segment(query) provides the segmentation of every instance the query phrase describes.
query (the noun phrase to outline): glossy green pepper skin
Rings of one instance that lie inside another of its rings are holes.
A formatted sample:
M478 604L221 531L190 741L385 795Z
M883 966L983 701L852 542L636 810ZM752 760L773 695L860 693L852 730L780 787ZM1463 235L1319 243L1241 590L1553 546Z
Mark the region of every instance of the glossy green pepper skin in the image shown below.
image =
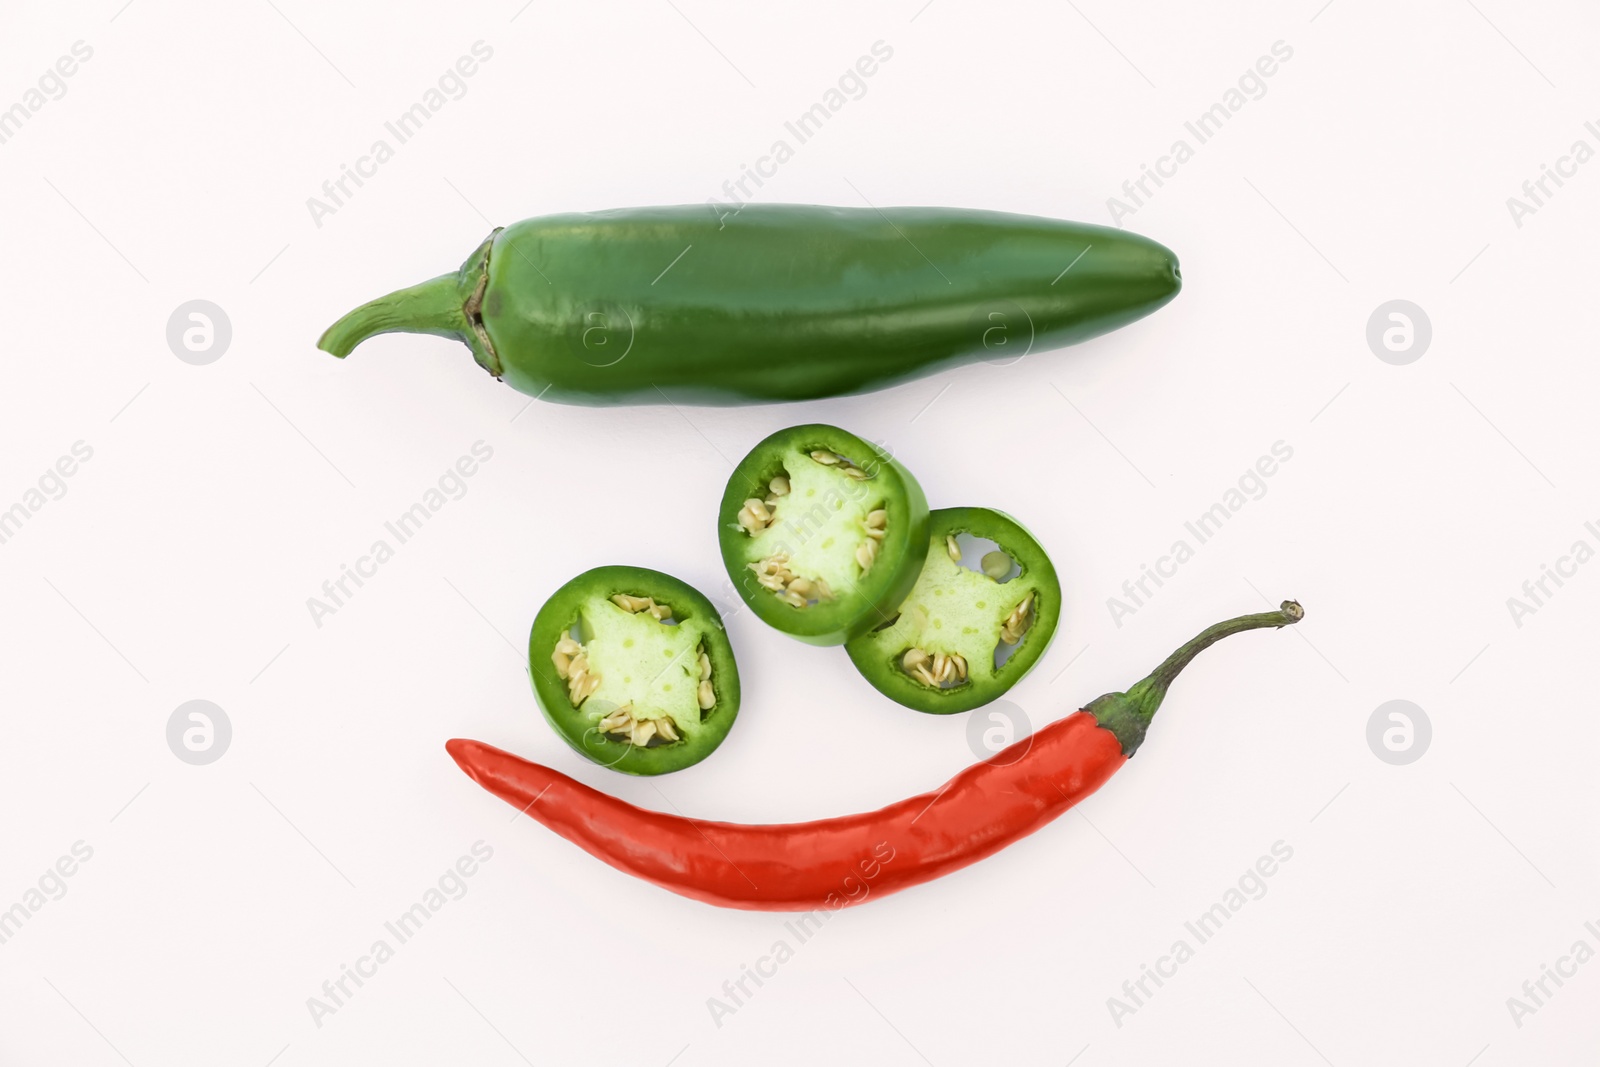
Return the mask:
M555 592L537 614L529 638L530 675L539 706L557 734L586 759L632 775L657 775L681 769L702 761L723 742L735 722L740 704L740 681L732 648L717 610L705 596L677 578L651 569L606 565L580 574ZM642 746L606 725L619 709L629 709L637 721L671 719L673 737L651 736ZM647 610L632 610L615 602L617 597L648 599L664 613L659 618ZM561 653L560 642L576 630L581 653ZM707 708L697 698L697 690L708 680L713 700ZM576 688L575 682L591 681L593 689Z
M1084 340L1134 321L1173 299L1182 284L1174 253L1153 241L1115 229L1007 213L935 208L854 208L749 204L733 215L694 205L551 215L496 230L457 271L356 308L325 333L318 345L341 358L370 335L398 331L440 334L465 341L482 367L524 393L572 403L787 401L870 391L965 360L1010 362L1026 354Z
M728 577L755 615L778 630L812 645L838 645L891 618L916 581L928 550L928 508L922 488L908 470L881 448L843 429L822 424L805 424L778 431L757 444L737 465L726 486L718 512L718 542ZM803 579L791 600L764 562L782 558L782 573ZM863 568L857 553L870 539L873 543L869 566ZM770 522L749 515L750 502L762 503ZM881 517L877 534L870 533L868 518ZM781 495L773 491L775 477L787 482Z
M1038 541L1013 517L987 508L963 507L937 510L930 514L927 560L913 590L890 620L847 643L846 651L862 676L882 694L911 709L933 714L950 714L977 708L998 699L1032 669L1049 646L1059 621L1062 603L1059 580L1053 564ZM925 656L961 654L966 670L936 686L908 671L907 652L919 648ZM953 558L947 546L963 534L993 542L999 547L979 560ZM1006 620L1016 611L1018 639L1007 643ZM995 664L1004 641L1004 662Z

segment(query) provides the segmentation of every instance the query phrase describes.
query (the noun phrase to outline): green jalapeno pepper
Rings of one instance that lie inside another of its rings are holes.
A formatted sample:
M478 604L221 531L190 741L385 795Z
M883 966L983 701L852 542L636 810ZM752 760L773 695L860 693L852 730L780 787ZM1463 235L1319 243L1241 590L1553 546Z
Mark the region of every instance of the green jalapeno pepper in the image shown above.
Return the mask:
M545 717L568 745L595 762L632 775L655 775L681 769L703 760L722 743L736 719L740 701L740 683L732 649L717 612L709 600L686 583L660 572L636 567L608 566L589 570L563 585L538 612L530 636L529 655L534 691Z
M710 403L810 399L875 389L965 359L1011 361L1027 353L1081 341L1134 321L1170 301L1181 287L1177 260L1169 250L1150 240L1115 229L1005 213L933 208L866 209L750 204L732 215L694 206L640 208L535 218L493 232L457 271L372 301L349 313L322 336L319 346L340 358L374 334L398 331L438 334L464 340L481 366L521 391L554 400L594 404L665 400Z
M811 423L782 430L761 441L738 465L727 483L719 511L719 546L729 577L756 615L773 627L810 644L837 645L889 618L914 585L927 551L928 506L920 486L907 470L877 446L836 427Z
M930 517L927 559L913 590L890 619L846 644L847 653L865 679L884 695L914 710L938 714L966 711L997 699L1019 681L1043 655L1057 627L1062 600L1055 568L1038 542L1012 517L983 507L934 510ZM973 560L957 539L962 535L994 542L998 547Z

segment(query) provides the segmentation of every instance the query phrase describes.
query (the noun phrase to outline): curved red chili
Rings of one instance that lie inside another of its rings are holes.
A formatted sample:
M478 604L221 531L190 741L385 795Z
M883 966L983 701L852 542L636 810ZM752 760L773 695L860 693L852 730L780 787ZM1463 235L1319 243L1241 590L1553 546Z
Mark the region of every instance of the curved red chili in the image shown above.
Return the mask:
M977 861L1044 826L1104 783L1137 749L1172 680L1196 654L1224 636L1252 629L1290 625L1304 617L1299 604L1287 600L1278 611L1249 615L1214 625L1180 648L1147 677L1125 693L1108 694L954 777L941 788L871 812L794 824L752 825L705 821L638 808L552 770L480 742L456 738L446 743L448 752L474 781L611 866L679 894L720 906L757 910L797 911L844 907L919 884Z

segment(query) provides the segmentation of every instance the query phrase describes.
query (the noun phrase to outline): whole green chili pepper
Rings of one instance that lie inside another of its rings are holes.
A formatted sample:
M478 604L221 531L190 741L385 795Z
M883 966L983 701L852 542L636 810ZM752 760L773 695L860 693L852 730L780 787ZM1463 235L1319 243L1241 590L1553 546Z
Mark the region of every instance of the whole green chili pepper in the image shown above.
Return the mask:
M545 216L495 230L457 271L380 298L351 311L324 334L318 346L341 358L374 334L399 331L451 336L466 342L480 365L522 392L561 401L594 404L672 400L706 403L813 399L874 389L963 360L1011 361L1028 353L1087 339L1138 319L1173 299L1181 285L1176 256L1153 241L1115 229L998 212L927 208L860 209L788 205L748 205L732 216L689 205Z

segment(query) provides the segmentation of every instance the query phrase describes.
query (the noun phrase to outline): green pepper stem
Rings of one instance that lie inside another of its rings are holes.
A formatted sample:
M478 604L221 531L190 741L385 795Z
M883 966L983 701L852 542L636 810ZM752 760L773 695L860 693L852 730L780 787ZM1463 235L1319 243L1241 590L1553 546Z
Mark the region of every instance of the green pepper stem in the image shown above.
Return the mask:
M417 332L465 339L471 328L463 307L459 275L452 272L373 300L351 311L331 326L318 341L318 348L343 359L358 345L372 336L390 332Z
M1284 601L1278 610L1242 616L1213 625L1179 648L1146 677L1124 693L1112 693L1098 698L1086 707L1102 725L1111 730L1122 743L1125 754L1131 756L1142 741L1150 723L1176 677L1199 653L1225 637L1250 630L1270 627L1279 628L1297 623L1304 617L1304 609L1296 601Z

